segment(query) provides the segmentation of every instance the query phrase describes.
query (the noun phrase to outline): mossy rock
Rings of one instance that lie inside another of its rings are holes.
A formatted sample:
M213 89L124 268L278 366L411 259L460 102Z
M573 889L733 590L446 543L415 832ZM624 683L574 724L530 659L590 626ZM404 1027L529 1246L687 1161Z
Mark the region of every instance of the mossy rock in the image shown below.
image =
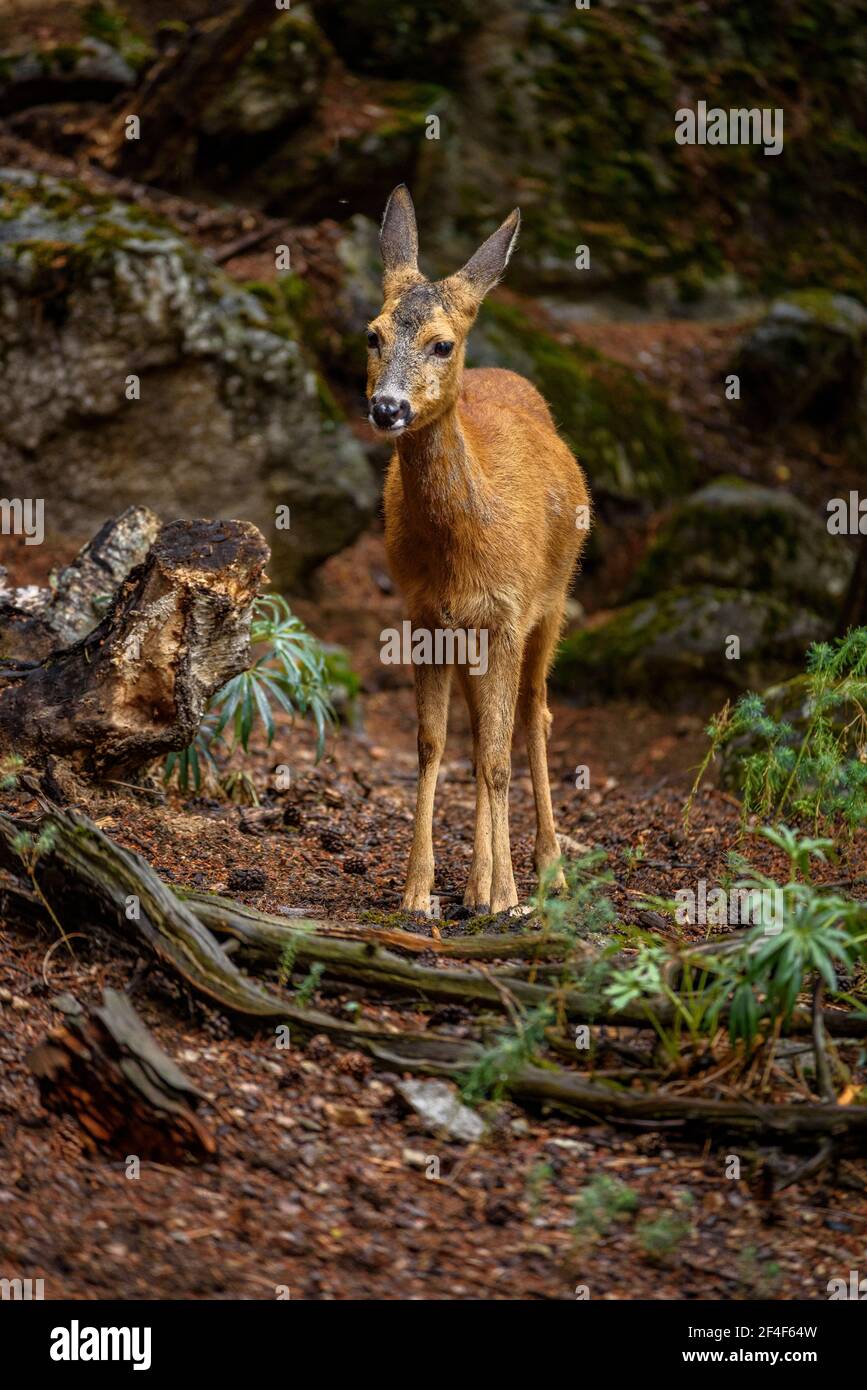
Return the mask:
M484 16L475 0L391 0L385 9L379 0L354 0L350 6L339 0L317 0L316 16L337 51L351 69L388 76L426 77L432 74L447 79L458 75L462 42L479 27Z
M278 587L299 584L319 562L353 540L373 513L377 492L372 473L294 328L293 317L278 304L239 288L167 223L71 183L11 169L0 173L0 366L5 407L0 418L0 494L45 497L47 536L86 540L107 517L136 502L149 505L166 519L190 516L239 516L259 524L273 550L269 574ZM277 527L278 507L290 508L290 529Z
M154 49L137 26L129 18L122 8L111 0L93 0L85 6L81 16L82 29L85 37L113 48L135 72L141 72L152 62L155 55Z
M319 97L327 59L328 48L319 30L300 9L279 16L269 31L252 48L229 83L205 112L202 121L203 134L226 141L234 138L268 135L296 123L312 110ZM238 149L239 158L250 159L249 145Z
M760 591L790 603L802 603L816 612L832 616L839 611L854 569L854 552L845 541L828 533L825 513L813 513L790 493L764 487L735 477L722 477L707 485L673 510L654 538L625 595L628 600L646 598L672 587L709 584Z
M640 382L629 369L580 344L563 345L555 337L533 326L521 309L492 300L485 305L469 340L468 361L470 365L507 367L532 380L549 403L558 426L588 474L592 492L604 491L614 496L654 503L688 491L695 479L695 467L678 420L660 395Z
M42 104L62 101L109 100L133 85L136 79L136 68L114 47L96 39L85 38L75 45L55 45L20 53L0 54L0 115L6 115Z
M854 422L855 405L864 380L867 363L867 308L854 298L824 290L816 289L792 293L775 301L767 315L743 338L731 369L740 377L741 399L749 418L766 429L800 420L834 428L838 433Z
M588 272L575 270L575 246L586 243L612 286L638 300L662 277L674 287L684 305L694 305L737 273L747 299L815 285L867 298L867 270L862 252L867 203L867 25L851 0L804 0L761 6L720 1L676 6L635 2L576 8L573 4L504 6L485 20L484 32L472 43L472 77L459 88L460 118L453 131L461 149L439 210L442 242L458 237L467 251L495 211L520 203L525 216L520 274L585 295L591 286ZM785 148L781 157L769 157L754 145L679 147L674 138L675 112L702 99L726 109L761 106L785 111Z
M332 379L357 397L363 391L367 363L366 326L382 307L382 268L377 225L367 217L356 215L343 225L333 247L334 261L326 283L308 282L307 291L296 304L296 311L308 341Z
M708 587L676 588L622 608L598 624L568 636L561 645L551 678L558 687L581 699L626 695L683 708L705 704L710 692L744 691L783 677L802 662L808 644L828 636L828 624L822 617L805 609L788 606L776 598L743 590ZM731 637L739 638L739 658L727 657Z

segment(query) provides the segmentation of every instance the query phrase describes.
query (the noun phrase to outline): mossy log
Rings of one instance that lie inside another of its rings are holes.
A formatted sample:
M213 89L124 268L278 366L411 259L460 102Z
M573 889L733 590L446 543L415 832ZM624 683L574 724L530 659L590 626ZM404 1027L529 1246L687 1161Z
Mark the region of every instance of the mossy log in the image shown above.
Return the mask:
M328 937L370 942L413 954L435 954L440 957L465 960L560 959L575 947L573 939L560 933L523 932L519 933L473 933L461 936L438 938L376 923L345 923L327 919L291 918L267 913L219 895L178 887L176 891L181 899L192 907L199 919L218 935L234 936L252 955L278 960L293 927L327 933Z
M40 765L57 756L74 771L92 777L123 777L173 749L183 748L193 740L211 694L248 664L250 612L269 554L260 532L248 522L177 521L163 527L143 560L122 581L102 622L66 648L51 652L35 667L4 668L0 675L0 747Z

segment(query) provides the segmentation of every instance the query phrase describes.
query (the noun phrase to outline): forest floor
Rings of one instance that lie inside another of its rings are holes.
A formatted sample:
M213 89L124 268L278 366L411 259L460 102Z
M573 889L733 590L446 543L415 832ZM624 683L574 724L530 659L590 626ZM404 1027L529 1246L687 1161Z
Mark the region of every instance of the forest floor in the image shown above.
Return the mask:
M24 1056L57 1019L49 1000L64 989L92 1003L103 986L127 987L136 972L136 951L70 920L76 957L11 929L0 930L0 1252L2 1268L45 1279L46 1298L272 1298L280 1285L299 1298L573 1298L580 1284L595 1298L825 1298L827 1280L865 1266L867 1202L855 1165L847 1163L770 1200L762 1193L761 1156L746 1145L686 1143L675 1132L583 1124L501 1103L490 1115L488 1137L471 1147L426 1136L395 1094L392 1075L318 1037L305 1047L277 1051L273 1034L240 1026L155 969L136 986L134 1004L162 1044L214 1102L204 1111L219 1137L220 1163L181 1169L144 1162L138 1179L127 1179L123 1163L87 1153L73 1120L50 1118L41 1108ZM393 923L410 839L415 770L413 702L408 670L380 665L378 633L399 620L399 600L388 590L381 537L372 533L326 567L319 590L327 599L298 606L320 636L345 643L365 683L359 724L332 738L318 766L307 730L281 728L271 749L258 745L246 764L266 801L290 808L277 825L263 825L250 810L221 800L115 788L84 807L110 836L139 853L171 882L229 894L264 910ZM688 834L679 828L683 800L704 746L701 713L677 716L628 703L582 708L555 701L550 760L558 827L578 845L605 849L615 879L609 892L623 922L635 922L640 895L719 881L730 848L747 849L762 866L781 868L770 847L740 840L737 806L714 787L699 795ZM469 860L474 799L465 714L457 701L438 794L435 835L442 917L449 920L460 901ZM465 1031L461 1009L398 998L378 1000L326 980L317 1006L393 1026ZM522 901L532 893L533 798L523 749L517 747L511 804L515 870ZM574 1231L576 1197L601 1177L616 1179L635 1193L635 1207L614 1217L593 1197L590 1230ZM867 857L859 842L829 875L861 873ZM269 791L281 763L292 769L288 792ZM575 790L575 767L590 768L590 788ZM742 1160L740 1181L725 1176L732 1153ZM439 1158L439 1179L428 1178L430 1157Z

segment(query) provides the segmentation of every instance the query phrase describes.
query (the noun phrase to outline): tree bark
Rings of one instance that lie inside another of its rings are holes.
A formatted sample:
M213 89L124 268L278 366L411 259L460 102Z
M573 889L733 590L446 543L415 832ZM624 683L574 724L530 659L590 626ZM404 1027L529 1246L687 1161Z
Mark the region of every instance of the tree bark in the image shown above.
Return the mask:
M31 1050L25 1061L37 1080L43 1106L57 1113L72 1112L84 1133L86 1146L123 1158L133 1154L141 1159L172 1163L207 1160L216 1156L218 1146L212 1133L194 1112L203 1092L193 1085L151 1035L124 994L106 988L101 1006L86 1010L68 993L52 1001L65 1017L63 1023L51 1029L46 1039Z
M160 529L160 519L146 507L131 506L115 519L108 521L68 566L52 574L47 588L0 588L0 638L3 668L33 666L55 648L67 646L90 631L99 621L105 606L127 574L144 560Z
M250 611L269 553L260 532L247 522L174 522L163 527L144 560L121 583L102 622L64 650L51 653L35 669L3 670L0 682L0 746L39 766L57 756L73 771L94 778L126 776L167 752L187 746L194 738L211 695L248 663Z
M194 163L197 131L201 117L235 72L254 43L267 32L280 13L272 0L245 0L228 14L195 23L179 43L151 67L139 92L125 95L122 109L96 148L96 155L108 169L153 184L173 186L188 176ZM127 139L126 119L131 114L140 119L140 139Z

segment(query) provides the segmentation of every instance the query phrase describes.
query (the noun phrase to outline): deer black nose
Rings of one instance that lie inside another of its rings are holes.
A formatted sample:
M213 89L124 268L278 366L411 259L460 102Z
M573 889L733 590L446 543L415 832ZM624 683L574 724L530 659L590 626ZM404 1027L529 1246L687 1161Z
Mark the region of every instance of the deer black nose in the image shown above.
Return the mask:
M404 423L409 417L409 402L389 396L373 396L371 400L371 416L375 425L382 429L388 429L399 423Z

